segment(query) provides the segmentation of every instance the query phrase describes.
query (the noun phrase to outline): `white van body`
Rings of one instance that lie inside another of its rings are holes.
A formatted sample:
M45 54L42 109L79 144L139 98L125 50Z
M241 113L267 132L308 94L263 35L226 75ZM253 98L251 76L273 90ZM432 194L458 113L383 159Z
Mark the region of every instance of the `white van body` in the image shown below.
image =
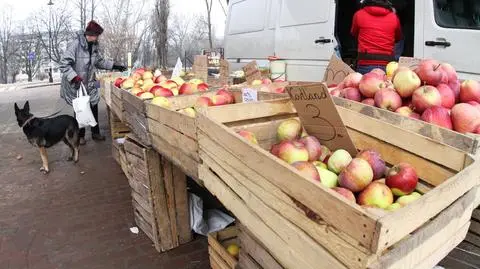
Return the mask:
M261 66L268 66L267 57L274 55L286 61L287 65L287 79L294 81L321 81L326 67L337 44L336 35L336 23L340 25L344 22L351 25L351 20L340 16L346 16L350 17L354 14L345 14L338 7L342 4L355 4L355 0L230 0L225 35L225 57L231 64L234 70L240 69L244 65L254 59ZM411 43L411 55L402 55L418 58L432 58L452 64L456 69L461 79L471 78L480 80L480 52L480 0L456 0L452 1L442 0L410 0L414 19L411 23L412 30ZM466 15L475 17L473 24L465 19ZM344 34L339 39L354 39ZM432 44L426 45L427 41L441 42ZM351 26L344 24L344 29ZM315 44L315 40L323 41Z

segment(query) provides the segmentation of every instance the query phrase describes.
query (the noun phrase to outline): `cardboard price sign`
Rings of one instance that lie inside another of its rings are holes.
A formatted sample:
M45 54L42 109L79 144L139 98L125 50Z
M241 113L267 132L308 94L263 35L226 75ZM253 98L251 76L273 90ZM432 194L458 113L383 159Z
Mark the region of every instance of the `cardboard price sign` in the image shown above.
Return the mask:
M242 91L242 102L245 103L257 102L258 100L258 91L255 89L247 88L243 88Z
M331 97L326 86L322 83L314 84L290 86L286 89L306 131L310 135L314 136L323 144L333 151L339 149L346 149L353 157L357 155L357 151L353 142L348 133L347 129L343 123L341 118Z
M205 82L207 82L208 76L208 60L206 55L198 55L196 56L195 57L193 67L193 71L195 75L195 79L196 78L203 80Z
M249 85L251 85L254 80L260 80L262 79L261 72L258 68L258 66L255 60L254 60L243 67L243 72L244 70L246 80Z
M410 57L400 57L399 62L398 61L399 66L403 66L408 67L412 69L414 69L418 66L422 59Z
M350 74L355 72L352 68L336 56L336 54L333 54L327 67L325 72L323 81L329 85L334 84L338 84L344 80L346 76Z
M221 59L220 62L220 82L223 86L224 85L228 84L229 80L230 70L230 65L228 61L223 59Z

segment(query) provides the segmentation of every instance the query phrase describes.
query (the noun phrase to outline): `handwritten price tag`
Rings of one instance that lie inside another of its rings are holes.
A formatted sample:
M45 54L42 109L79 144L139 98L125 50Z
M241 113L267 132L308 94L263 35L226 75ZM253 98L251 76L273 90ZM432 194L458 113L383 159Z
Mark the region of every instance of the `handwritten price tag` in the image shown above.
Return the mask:
M243 103L247 103L256 102L258 101L258 94L257 90L248 88L243 88L242 91L242 99Z

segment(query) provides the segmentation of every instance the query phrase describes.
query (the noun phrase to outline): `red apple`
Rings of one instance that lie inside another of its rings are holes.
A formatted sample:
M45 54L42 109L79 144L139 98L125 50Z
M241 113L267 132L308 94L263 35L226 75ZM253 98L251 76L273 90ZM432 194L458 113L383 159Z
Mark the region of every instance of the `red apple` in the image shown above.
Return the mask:
M413 111L410 107L406 106L401 106L403 107L398 108L395 112L401 115L415 119L419 119L421 118L420 114L417 113Z
M402 98L406 98L411 97L414 91L421 85L421 81L419 77L418 77L416 73L409 69L405 69L396 73L393 82L395 89Z
M343 81L339 83L336 87L337 89L341 89L340 90L345 88L346 87L345 82L346 81Z
M213 106L213 102L212 101L209 97L205 96L201 96L203 97L199 97L196 102L196 106L199 107L204 107Z
M427 84L432 86L436 86L440 84L446 75L443 70L442 71L441 65L438 61L430 59L425 59L420 62L417 68L417 74L421 81L426 83Z
M448 129L452 129L453 127L452 121L448 109L441 106L432 106L434 107L427 108L423 113L421 117L422 120L426 122L434 124Z
M150 92L154 94L155 96L159 96L168 97L174 96L173 92L171 90L164 88L160 86L153 86ZM156 89L153 89L154 88Z
M459 94L460 101L465 103L471 101L473 101L480 102L480 84L478 81L472 80L466 80L461 83L460 90L460 96Z
M444 84L440 84L436 87L439 92L441 96L442 102L442 106L448 109L451 109L455 104L455 94L454 92L448 85Z
M343 92L342 90L337 88L337 89L332 90L330 93L332 96L341 97L343 98L344 97Z
M279 157L279 149L283 146L281 145L287 143L290 141L285 141L287 140L283 141L282 141L279 143L272 145L270 151L271 154L277 157Z
M296 119L289 119L280 123L280 124L277 129L277 137L278 141L289 140L294 140L300 137L300 136L302 132L302 126L300 122Z
M204 83L201 83L197 85L197 87L198 91L202 92L210 90L209 89L209 88L208 84Z
M377 74L373 73L366 73L362 78L359 84L359 89L363 96L367 97L368 98L373 98L376 92L380 90L381 89L386 88L386 84L384 80L380 78Z
M198 92L197 85L192 83L187 82L183 84L182 84L179 90L179 95L192 94Z
M305 161L300 161L292 163L292 166L296 168L303 176L309 179L311 179L315 181L321 181L321 179L317 169L312 163Z
M160 83L166 81L167 81L167 77L163 76L165 75L161 75L157 77L156 77L154 81L156 83Z
M412 98L412 103L416 112L422 113L428 108L434 106L441 106L442 102L441 96L439 92L435 87L431 86L423 86L414 91Z
M473 106L478 110L479 110L480 113L480 103L474 101L471 101L467 102L467 103Z
M355 203L356 203L356 199L354 194L353 193L353 192L348 189L340 187L335 187L331 189L338 193L342 196L346 198L346 199Z
M385 209L392 204L394 199L393 194L389 187L383 183L379 182L372 182L359 194L358 199L358 203L361 205L372 206L380 208Z
M375 102L373 98L367 98L363 100L362 99L362 103L367 105L374 106L375 106Z
M440 68L441 68L444 73L445 73L447 77L448 83L459 80L458 79L458 76L456 71L454 67L451 65L447 63L442 63Z
M331 155L328 159L327 165L329 170L337 174L338 174L351 162L352 158L349 152L345 150L341 149L339 149L334 152Z
M478 109L470 104L466 103L461 103L454 106L451 111L451 117L453 124L453 129L458 132L463 133L474 133L480 125L480 113Z
M379 68L375 68L369 72L372 73L376 74L381 78L385 80L386 72L383 70Z
M359 90L355 88L349 87L350 88L345 88L343 92L344 96L344 98L355 101L359 102L363 99L362 98L361 94Z
M300 139L299 142L304 144L309 153L309 161L314 162L312 161L317 161L320 157L322 153L322 150L321 145L317 138L313 136L305 136Z
M218 94L214 96L211 99L214 106L217 106L229 104L230 97L229 99L229 97L225 95L220 95Z
M365 160L368 162L372 169L373 173L373 180L376 180L384 177L386 169L385 161L382 159L380 153L377 151L372 149L368 149L362 151L357 154L356 158L360 158Z
M457 81L450 81L448 84L449 88L454 92L455 98L455 102L458 103L460 99L460 86L461 84L459 80L455 80Z
M324 145L321 145L321 154L318 160L321 161L326 164L332 153L329 148Z
M388 88L384 89L382 89L378 91L375 95L374 100L377 107L393 111L397 110L402 104L402 100L401 98L396 91Z
M345 85L345 87L358 88L363 75L357 72L353 72L355 73L351 73L345 77L344 81Z
M228 103L231 104L235 103L235 98L233 94L233 93L228 90L224 89L219 89L221 90L217 91L217 95L225 95L223 96L227 97Z
M342 171L339 176L339 182L340 186L348 189L354 192L359 192L363 190L372 182L373 178L373 171L371 167L367 161L363 159L359 158L354 158Z
M386 174L386 185L391 188L394 195L399 196L407 195L413 192L416 188L418 181L418 177L414 167L407 163L399 163L388 170Z
M278 149L278 154L279 158L285 161L290 164L301 161L303 161L307 162L309 158L309 154L307 149L306 148L302 143L295 141L288 141L288 143L281 143Z
M254 133L246 130L241 130L237 132L237 133L248 141L254 144L257 144L258 146L258 142Z

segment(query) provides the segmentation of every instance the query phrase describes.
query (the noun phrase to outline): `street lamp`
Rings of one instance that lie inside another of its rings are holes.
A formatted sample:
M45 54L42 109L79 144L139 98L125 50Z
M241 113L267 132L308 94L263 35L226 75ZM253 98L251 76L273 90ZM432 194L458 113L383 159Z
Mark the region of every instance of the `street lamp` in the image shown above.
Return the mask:
M52 65L52 56L53 48L51 24L52 12L52 6L55 4L51 1L53 0L50 0L48 4L47 4L49 7L49 82L51 83L53 82Z

